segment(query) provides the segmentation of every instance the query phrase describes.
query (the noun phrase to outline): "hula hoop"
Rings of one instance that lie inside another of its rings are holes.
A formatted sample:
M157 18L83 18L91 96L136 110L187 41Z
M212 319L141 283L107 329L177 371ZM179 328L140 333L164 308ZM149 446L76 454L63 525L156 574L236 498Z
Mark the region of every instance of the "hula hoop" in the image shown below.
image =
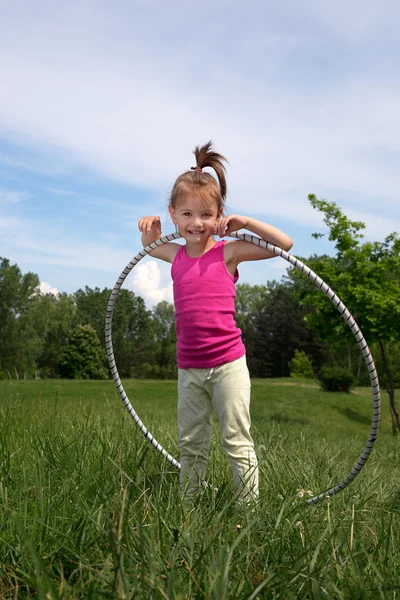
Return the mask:
M380 419L380 388L377 373L371 352L358 325L344 304L328 285L313 271L298 259L280 248L256 236L233 232L230 236L265 248L284 259L297 269L302 272L330 299L352 331L360 348L367 366L370 378L373 398L373 412L371 428L366 446L350 472L339 484L307 500L307 504L311 505L335 494L341 491L355 479L366 463L377 438ZM120 289L131 270L147 255L154 249L163 244L182 237L179 233L173 233L163 237L144 248L131 260L122 272L115 285L110 296L106 313L105 335L107 354L112 377L122 400L127 410L142 434L153 447L172 465L180 471L181 466L179 462L169 454L147 429L136 413L129 400L121 382L118 372L114 356L112 340L112 320L114 307Z

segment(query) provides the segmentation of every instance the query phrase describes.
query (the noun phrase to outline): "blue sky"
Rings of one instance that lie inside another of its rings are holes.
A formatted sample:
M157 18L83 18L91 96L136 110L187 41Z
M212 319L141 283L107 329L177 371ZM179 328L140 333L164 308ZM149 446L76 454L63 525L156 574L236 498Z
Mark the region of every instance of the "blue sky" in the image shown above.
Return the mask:
M0 255L39 275L44 288L72 292L83 286L112 287L121 270L141 246L136 222L143 214L160 214L165 234L173 230L167 214L167 197L176 177L194 164L191 152L195 145L213 139L216 149L228 158L228 211L254 216L280 227L294 239L293 253L300 256L333 251L330 242L310 237L313 231L325 231L319 214L310 207L306 197L310 192L339 204L349 217L366 222L365 238L381 240L392 231L400 231L400 90L398 58L400 54L400 4L396 0L317 2L249 0L242 4L222 0L213 2L134 0L62 2L41 0L0 1ZM145 298L149 307L161 299L172 300L169 266L148 258L135 268L126 285ZM241 282L258 283L280 278L288 266L281 258L264 262L240 265Z

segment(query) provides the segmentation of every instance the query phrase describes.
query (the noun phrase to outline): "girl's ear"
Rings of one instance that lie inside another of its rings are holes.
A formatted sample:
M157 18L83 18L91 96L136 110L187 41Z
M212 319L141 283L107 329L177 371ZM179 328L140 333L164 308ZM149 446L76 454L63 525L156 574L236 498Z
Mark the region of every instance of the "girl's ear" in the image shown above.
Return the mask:
M171 219L174 224L177 224L177 221L175 216L175 212L174 208L170 205L168 207Z

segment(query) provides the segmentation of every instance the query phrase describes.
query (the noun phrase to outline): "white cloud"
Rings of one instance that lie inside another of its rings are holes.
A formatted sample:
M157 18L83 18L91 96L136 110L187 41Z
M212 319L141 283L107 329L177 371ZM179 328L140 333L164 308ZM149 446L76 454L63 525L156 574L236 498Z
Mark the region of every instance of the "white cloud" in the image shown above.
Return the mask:
M4 217L0 215L1 245L13 254L13 260L23 264L28 259L38 264L44 264L103 271L115 274L115 279L131 258L133 253L126 250L116 248L101 241L92 241L83 239L71 232L70 228L59 223L51 223L29 220L22 217Z
M20 221L18 218L5 215L0 215L0 230L2 230L2 241L7 243L7 240L11 234L11 232L17 231L20 223Z
M73 161L116 179L165 191L182 170L191 166L191 150L195 143L214 138L218 149L227 154L230 161L228 185L231 191L231 203L278 216L284 211L286 218L308 220L313 212L304 207L306 193L345 188L350 194L363 193L372 213L376 196L384 204L393 204L400 181L397 169L379 163L373 153L366 157L364 149L400 151L400 119L397 107L400 88L396 80L376 83L372 74L370 79L344 77L334 83L313 81L312 89L298 85L290 93L275 76L275 71L286 59L286 54L312 50L312 40L292 35L285 31L264 34L254 22L246 36L242 33L234 50L235 58L242 48L258 67L267 62L269 79L257 76L223 52L215 52L220 28L207 19L211 43L199 66L197 55L198 42L184 36L171 39L162 28L173 14L178 17L177 28L195 7L187 5L179 18L177 7L159 11L152 27L153 9L140 3L117 3L119 10L111 11L105 3L99 2L91 15L92 2L86 2L83 6L65 5L57 15L46 2L45 18L17 21L14 13L4 22L3 51L12 48L0 72L4 85L0 120L5 136L47 153L56 148L57 160ZM337 9L319 11L320 26L335 31L345 9L342 1ZM347 25L370 30L375 21L373 7L370 2L360 22L354 9ZM234 28L246 12L235 8L227 25ZM309 17L316 5L311 0L298 14ZM48 49L53 43L58 52L49 54ZM74 29L74 45L70 44L70 31ZM128 32L125 21L134 28ZM258 45L261 51L250 55Z
M55 296L58 296L59 292L55 287L53 287L48 283L44 281L41 281L39 287L40 293L44 295L49 294L51 294Z
M136 266L133 271L133 277L131 287L134 293L144 298L148 306L152 307L162 301L173 302L173 292L172 281L165 287L161 287L161 273L157 261L153 260L149 260L148 262Z
M16 204L28 197L28 193L14 190L6 189L2 188L4 189L0 189L0 205Z
M393 2L393 0L384 0L380 3L375 0L354 0L350 3L346 0L338 0L333 4L324 3L317 0L309 0L306 9L310 11L310 16L317 18L326 29L351 42L368 39L388 30L392 29L396 32L396 27L400 22L400 8L398 2Z
M371 240L383 241L384 238L391 233L395 232L400 233L400 219L395 217L374 215L372 218L370 214L363 211L346 210L346 215L352 220L365 222L366 228L360 232L366 239Z
M112 226L116 214L123 216L129 236L143 206L128 206L94 194L78 194L68 189L68 183L55 181L55 175L83 168L116 180L158 190L163 199L177 174L192 165L192 146L213 138L217 149L229 158L228 178L229 206L232 211L258 215L268 221L282 221L323 231L322 216L307 203L308 192L339 203L346 215L367 222L366 235L381 238L394 230L400 231L399 175L400 129L398 65L390 72L390 57L398 56L399 3L383 0L382 6L370 0L339 1L332 5L311 0L274 3L252 0L245 4L204 0L200 17L195 1L164 4L156 0L107 3L103 0L55 4L47 0L37 0L34 11L26 0L7 3L0 24L0 52L8 58L0 66L2 93L0 104L0 132L19 151L1 150L0 159L6 166L37 171L51 176L43 187L62 198L79 196L93 207L109 206L109 232L96 241L87 241L48 214L33 222L10 213L0 219L3 247L12 249L18 262L29 256L36 263L119 273L139 246L136 226L127 250L117 247L118 236ZM163 287L164 266L160 265L160 280L151 261L133 269L150 303L172 298L170 286ZM22 197L8 189L3 201L13 209ZM377 50L381 52L377 63L364 59ZM384 31L385 43L371 44Z

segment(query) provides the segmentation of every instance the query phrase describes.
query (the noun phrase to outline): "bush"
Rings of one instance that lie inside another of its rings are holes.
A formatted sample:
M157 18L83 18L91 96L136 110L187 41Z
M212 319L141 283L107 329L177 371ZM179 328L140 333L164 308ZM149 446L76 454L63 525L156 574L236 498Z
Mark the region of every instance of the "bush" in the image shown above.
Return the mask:
M345 368L341 367L322 367L318 374L318 378L324 391L330 391L349 392L354 383L354 378L351 372Z
M131 376L140 378L141 379L177 379L177 369L176 365L172 366L162 366L145 363L141 367L139 373L132 373Z
M311 361L304 351L295 350L293 359L289 362L290 376L296 378L314 378L314 373Z
M58 364L58 369L61 377L73 379L108 379L108 373L104 365L105 361L104 352L95 330L91 325L77 325L72 331L68 341L61 354Z

